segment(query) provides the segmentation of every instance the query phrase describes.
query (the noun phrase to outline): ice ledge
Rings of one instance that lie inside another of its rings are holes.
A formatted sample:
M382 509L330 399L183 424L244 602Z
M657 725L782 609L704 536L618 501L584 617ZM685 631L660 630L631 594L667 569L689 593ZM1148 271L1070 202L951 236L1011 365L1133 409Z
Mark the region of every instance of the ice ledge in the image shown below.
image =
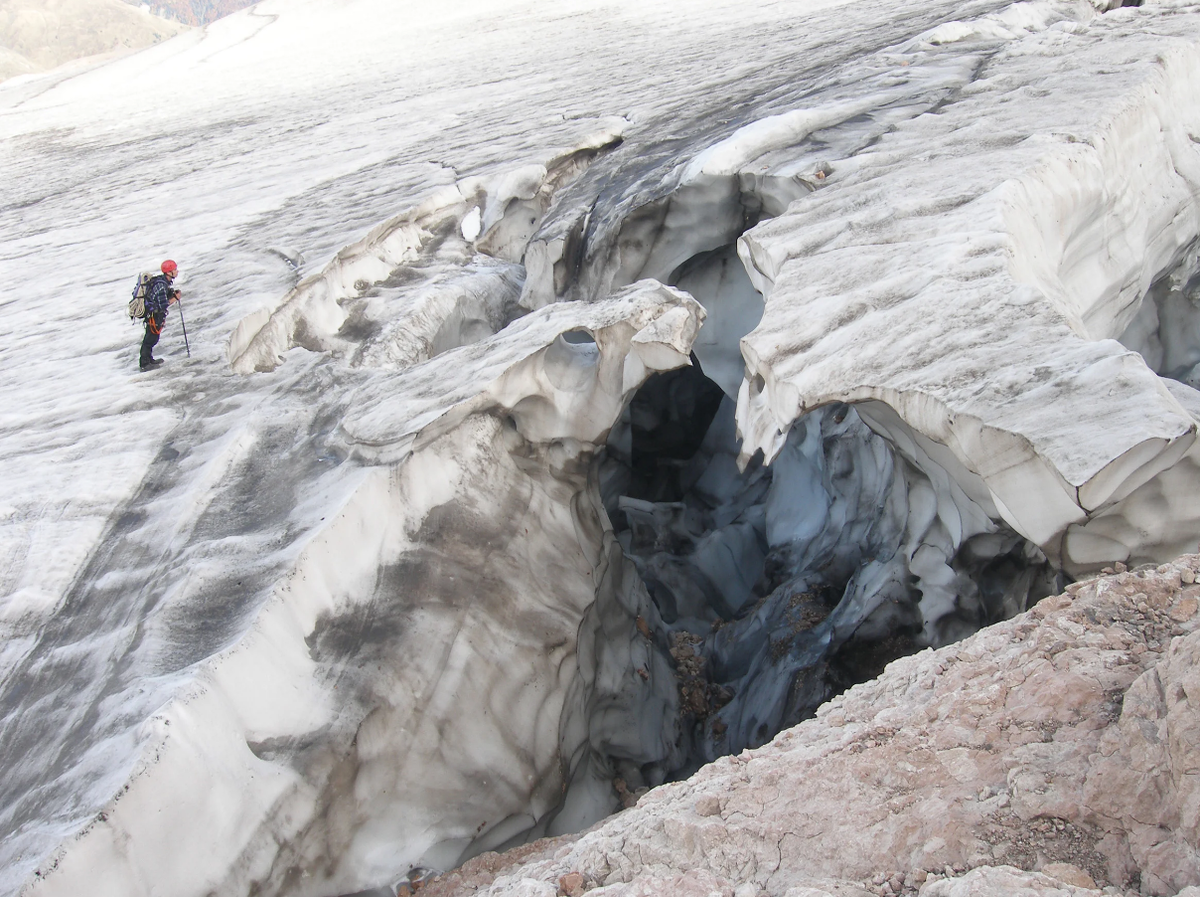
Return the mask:
M1178 258L1200 229L1200 48L1184 21L1103 16L1069 39L1059 34L1034 35L995 57L953 103L901 125L869 151L836 164L824 187L740 239L739 254L767 303L762 323L741 341L748 372L738 402L747 456L759 448L772 458L792 421L811 408L834 401L884 401L914 431L948 447L960 464L981 480L1004 520L1071 568L1097 562L1085 552L1073 558L1067 531L1138 504L1138 491L1190 453L1197 422L1141 358L1116 342L1149 284ZM1179 547L1134 534L1129 555L1159 557ZM1015 90L1032 97L1019 113L1001 99Z
M558 303L528 314L488 340L446 353L397 375L378 377L351 397L351 410L339 425L346 450L367 463L393 463L450 430L474 413L498 411L509 414L523 437L539 444L565 438L600 443L618 415L627 395L653 372L687 365L691 345L705 316L702 307L686 294L654 281L641 281L601 303Z

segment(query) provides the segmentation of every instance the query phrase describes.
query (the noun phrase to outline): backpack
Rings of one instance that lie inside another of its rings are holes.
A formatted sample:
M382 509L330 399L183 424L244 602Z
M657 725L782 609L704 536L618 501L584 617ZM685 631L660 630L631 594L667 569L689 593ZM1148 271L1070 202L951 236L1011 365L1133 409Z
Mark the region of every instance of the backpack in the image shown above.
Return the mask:
M139 275L128 306L128 312L131 322L146 318L145 300L151 280L157 275L152 272L144 272Z

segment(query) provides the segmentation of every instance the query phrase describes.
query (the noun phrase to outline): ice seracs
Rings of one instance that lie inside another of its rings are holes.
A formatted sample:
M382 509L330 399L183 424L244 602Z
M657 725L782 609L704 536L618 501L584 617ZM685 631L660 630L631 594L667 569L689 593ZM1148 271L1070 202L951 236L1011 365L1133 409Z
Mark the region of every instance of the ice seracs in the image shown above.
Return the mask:
M412 363L499 330L515 314L516 296L525 277L520 262L557 190L574 180L596 157L620 144L621 121L617 120L588 136L569 150L538 164L498 174L494 179L470 177L433 192L418 205L373 228L363 239L342 249L320 272L304 279L272 306L262 307L240 321L228 344L232 369L241 373L274 369L288 349L300 344L315 350L339 350L369 354L368 366ZM389 289L388 279L412 268L425 268L431 275L416 302L405 289ZM360 344L353 336L363 325L386 326L385 337ZM447 324L456 324L460 332L449 333ZM449 232L454 229L465 243L457 241ZM338 335L345 327L351 340Z

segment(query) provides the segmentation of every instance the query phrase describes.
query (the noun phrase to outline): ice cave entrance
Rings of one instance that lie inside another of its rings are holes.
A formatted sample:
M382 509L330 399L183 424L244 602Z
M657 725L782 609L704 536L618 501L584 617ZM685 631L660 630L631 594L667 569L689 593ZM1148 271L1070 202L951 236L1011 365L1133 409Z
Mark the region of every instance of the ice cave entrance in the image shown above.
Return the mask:
M796 422L780 455L768 466L757 456L739 471L734 400L695 354L690 367L654 375L633 395L597 461L601 498L617 538L649 594L652 620L638 619L638 629L674 671L676 714L673 744L639 757L627 747L606 757L627 791L688 775L706 761L764 743L781 730L813 715L819 705L852 685L873 678L892 660L930 645L943 645L1023 610L1061 585L1059 574L1036 547L984 515L941 471L924 469L869 427L856 407L840 403L814 410Z

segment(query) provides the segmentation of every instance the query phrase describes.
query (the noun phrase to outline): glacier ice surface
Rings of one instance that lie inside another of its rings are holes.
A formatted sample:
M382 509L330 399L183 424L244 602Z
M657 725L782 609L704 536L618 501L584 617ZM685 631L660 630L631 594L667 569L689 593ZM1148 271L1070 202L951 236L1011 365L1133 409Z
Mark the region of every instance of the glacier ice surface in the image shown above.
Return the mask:
M344 894L534 835L586 826L631 793L764 737L898 651L942 642L1023 607L1057 570L1074 576L1110 562L1166 560L1200 536L1194 293L1200 214L1200 9L1180 0L1103 12L1087 2L725 2L612 4L480 2L396 9L386 0L268 0L209 27L81 74L53 73L0 85L0 279L6 284L0 503L0 889L3 893ZM181 262L192 358L182 356L172 322L162 372L134 374L135 336L121 320L126 280L169 254Z

